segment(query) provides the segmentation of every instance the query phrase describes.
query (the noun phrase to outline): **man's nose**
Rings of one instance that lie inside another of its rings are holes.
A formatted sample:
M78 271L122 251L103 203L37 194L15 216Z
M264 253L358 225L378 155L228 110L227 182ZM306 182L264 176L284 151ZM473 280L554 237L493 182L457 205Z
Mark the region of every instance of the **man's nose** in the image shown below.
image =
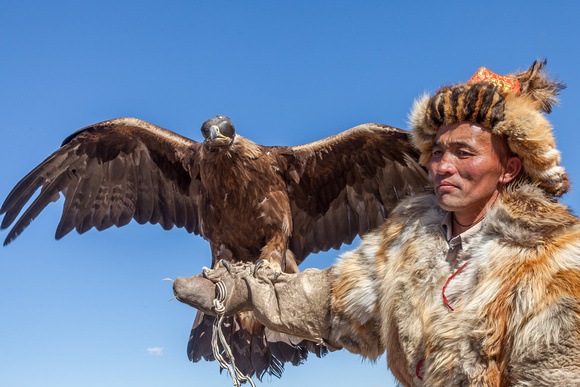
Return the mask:
M442 175L451 174L455 173L456 170L454 162L452 155L449 154L449 152L444 152L444 153L439 161L438 165L436 170L438 174Z

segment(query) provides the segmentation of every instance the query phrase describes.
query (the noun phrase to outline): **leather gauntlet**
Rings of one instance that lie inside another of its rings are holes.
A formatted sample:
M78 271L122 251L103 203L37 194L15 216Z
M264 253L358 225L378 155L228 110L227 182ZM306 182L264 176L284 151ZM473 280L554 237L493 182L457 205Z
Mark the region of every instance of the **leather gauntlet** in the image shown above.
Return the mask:
M179 277L174 282L174 292L178 300L211 315L216 315L213 303L216 294L215 283L223 281L227 290L224 305L226 315L232 315L244 311L253 311L258 321L270 329L322 343L329 335L331 320L330 306L332 277L330 268L322 270L314 269L307 269L297 274L287 274L281 272L279 265L260 260L257 264L247 263L230 264L220 261L213 270L204 268L204 273L189 278Z

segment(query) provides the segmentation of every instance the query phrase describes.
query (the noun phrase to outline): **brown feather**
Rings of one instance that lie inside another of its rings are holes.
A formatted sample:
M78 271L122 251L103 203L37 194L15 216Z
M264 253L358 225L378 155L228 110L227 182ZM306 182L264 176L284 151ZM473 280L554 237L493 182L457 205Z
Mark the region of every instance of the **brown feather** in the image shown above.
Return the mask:
M162 228L182 227L210 241L213 264L220 259L251 261L266 259L278 263L285 272L298 272L297 266L308 254L339 247L382 223L396 203L405 196L421 192L427 183L426 172L416 163L417 153L410 147L408 132L377 124L365 124L316 142L294 147L265 147L237 135L227 147L212 148L146 122L131 118L120 118L85 127L66 138L61 147L25 177L9 194L0 211L6 214L0 227L9 228L36 190L41 187L40 194L16 222L5 241L9 244L51 202L56 201L62 192L65 198L63 212L55 234L58 240L74 229L83 234L92 228L103 230L114 225L120 227L134 219L139 223L160 224ZM296 365L304 361L310 351L321 357L328 350L324 347L286 335L269 333L250 315L240 315L226 320L224 328L241 371L261 378L266 374L281 376L286 361ZM189 340L188 355L192 361L213 360L210 341L213 317L198 314Z
M286 176L294 223L294 229L290 245L298 263L302 261L309 253L327 250L351 242L357 234L362 234L380 225L389 212L402 197L422 192L429 183L425 172L417 163L418 154L410 144L409 132L378 124L365 124L316 142L290 148L291 152L285 154L290 165L288 169L290 174ZM324 239L319 237L328 224L333 224L340 232L336 234L328 233ZM327 217L328 221L316 221ZM334 239L328 240L328 235L332 235Z

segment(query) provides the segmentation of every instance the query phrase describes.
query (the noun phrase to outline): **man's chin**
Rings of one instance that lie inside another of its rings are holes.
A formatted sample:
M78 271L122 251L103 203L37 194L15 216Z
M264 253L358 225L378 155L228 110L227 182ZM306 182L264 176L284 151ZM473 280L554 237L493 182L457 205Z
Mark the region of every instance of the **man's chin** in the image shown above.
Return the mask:
M452 212L454 212L462 209L464 206L448 194L437 194L437 198L439 206L444 210Z

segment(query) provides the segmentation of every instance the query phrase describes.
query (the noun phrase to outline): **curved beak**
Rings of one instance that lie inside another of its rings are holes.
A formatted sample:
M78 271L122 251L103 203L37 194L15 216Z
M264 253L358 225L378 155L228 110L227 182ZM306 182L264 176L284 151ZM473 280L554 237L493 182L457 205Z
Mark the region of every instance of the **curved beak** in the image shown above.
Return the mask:
M212 125L209 129L209 133L207 138L207 142L210 147L224 147L232 143L233 139L229 137L224 135L220 132L220 128L216 125Z
M209 139L212 143L213 142L218 138L222 135L221 134L218 126L214 125L212 125L209 129Z

